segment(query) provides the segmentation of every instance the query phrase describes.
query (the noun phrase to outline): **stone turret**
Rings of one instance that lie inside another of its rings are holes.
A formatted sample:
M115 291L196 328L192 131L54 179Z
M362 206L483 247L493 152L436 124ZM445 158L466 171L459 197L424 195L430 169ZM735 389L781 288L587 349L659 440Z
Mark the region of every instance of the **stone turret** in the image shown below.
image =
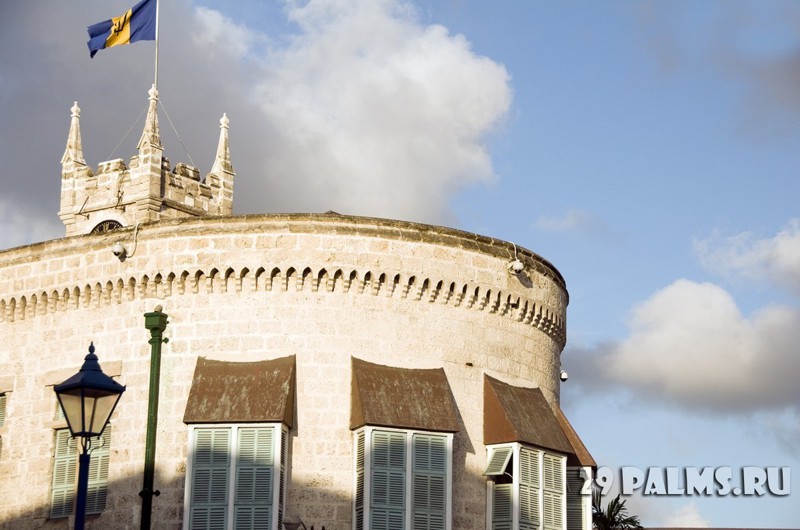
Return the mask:
M230 158L228 136L229 120L225 114L220 121L220 138L214 163L210 172L202 182L198 168L179 162L172 170L161 143L157 111L158 103L158 92L154 85L149 91L149 104L144 129L138 144L138 154L131 158L127 166L122 158L101 162L95 172L86 164L83 155L79 120L80 110L75 102L71 110L71 121L66 148L62 161L62 186L60 216L65 225L67 236L101 232L121 227L167 219L207 216L229 216L232 212L234 170Z

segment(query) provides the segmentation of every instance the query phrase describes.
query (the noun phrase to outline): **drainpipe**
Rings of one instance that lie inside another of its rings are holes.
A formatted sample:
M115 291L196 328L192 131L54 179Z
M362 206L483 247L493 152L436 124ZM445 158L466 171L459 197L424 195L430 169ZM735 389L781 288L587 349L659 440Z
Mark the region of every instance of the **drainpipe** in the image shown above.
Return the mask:
M161 312L162 307L158 305L153 312L145 313L145 328L150 331L151 337L148 342L151 346L151 355L147 422L143 488L139 494L142 498L141 525L141 530L149 530L151 526L152 504L152 497L160 495L160 491L153 489L154 480L157 428L161 355L161 344L169 341L161 336L166 328L168 315Z

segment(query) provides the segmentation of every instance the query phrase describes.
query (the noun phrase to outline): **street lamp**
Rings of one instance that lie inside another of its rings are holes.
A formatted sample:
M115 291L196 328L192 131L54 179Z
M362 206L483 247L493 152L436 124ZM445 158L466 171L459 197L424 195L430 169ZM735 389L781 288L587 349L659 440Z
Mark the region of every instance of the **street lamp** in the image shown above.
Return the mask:
M79 437L81 449L79 459L78 487L75 512L75 530L83 530L85 517L91 444L93 438L100 437L123 392L126 388L102 372L97 357L94 353L95 349L92 342L83 365L78 373L72 376L60 384L53 386L64 414L72 437Z

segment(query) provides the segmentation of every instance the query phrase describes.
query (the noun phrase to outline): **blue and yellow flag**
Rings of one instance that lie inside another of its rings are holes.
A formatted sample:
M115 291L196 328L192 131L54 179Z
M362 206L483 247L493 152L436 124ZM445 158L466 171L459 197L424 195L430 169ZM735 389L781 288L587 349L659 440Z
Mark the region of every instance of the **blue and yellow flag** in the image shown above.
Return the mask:
M93 25L88 27L90 57L94 57L98 50L109 48L113 46L127 44L142 40L156 40L156 16L157 0L142 0L122 15Z

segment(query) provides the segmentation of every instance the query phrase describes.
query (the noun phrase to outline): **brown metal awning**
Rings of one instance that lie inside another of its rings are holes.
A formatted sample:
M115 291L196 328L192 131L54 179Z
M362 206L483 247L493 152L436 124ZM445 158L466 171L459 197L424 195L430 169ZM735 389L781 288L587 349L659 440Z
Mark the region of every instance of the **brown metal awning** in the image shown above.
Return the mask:
M574 454L574 450L553 410L539 389L513 386L484 374L484 445L513 442L521 442L569 455Z
M353 357L352 363L351 430L367 425L445 432L455 432L460 431L457 412L451 390L443 369L407 369L374 364Z
M198 358L183 421L188 424L195 423L233 423L280 422L292 427L295 387L295 355L282 358L253 362L233 362L210 360L203 357Z

